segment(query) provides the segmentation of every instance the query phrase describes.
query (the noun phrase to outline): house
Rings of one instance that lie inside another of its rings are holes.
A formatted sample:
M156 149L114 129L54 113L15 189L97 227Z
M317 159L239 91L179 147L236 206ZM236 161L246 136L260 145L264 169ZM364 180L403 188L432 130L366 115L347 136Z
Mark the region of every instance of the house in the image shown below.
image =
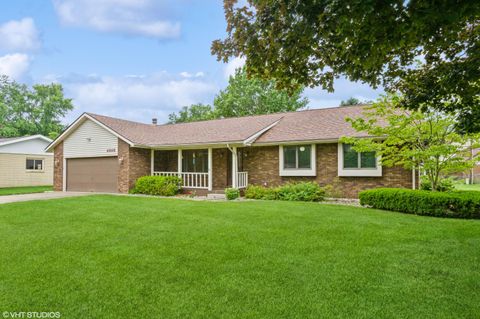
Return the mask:
M53 140L40 135L5 138L0 137L0 187L34 186L49 185L53 185L53 157L51 153L44 152L46 148Z
M350 106L224 119L165 125L145 124L89 113L85 113L72 123L47 149L55 154L54 188L58 191L90 191L127 193L134 185L137 178L146 175L179 175L183 181L183 188L187 191L195 190L197 194L223 190L227 187L245 188L249 184L272 186L287 182L304 180L315 181L322 185L332 185L344 197L356 197L359 191L376 187L413 187L415 174L400 167L382 167L374 152L357 153L347 145L342 145L338 140L343 136L363 137L344 118L361 116L364 106Z

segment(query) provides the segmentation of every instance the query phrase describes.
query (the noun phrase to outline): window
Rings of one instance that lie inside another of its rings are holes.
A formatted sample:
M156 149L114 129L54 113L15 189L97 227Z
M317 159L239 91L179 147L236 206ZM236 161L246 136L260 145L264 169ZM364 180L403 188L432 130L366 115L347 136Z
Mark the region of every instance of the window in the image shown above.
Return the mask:
M381 165L377 161L377 157L375 152L357 152L353 149L351 145L339 143L338 146L338 176L351 177L382 177L382 169Z
M289 145L287 146L280 146L280 176L316 176L315 165L315 145Z
M375 152L363 152L359 153L354 150L351 145L343 144L343 168L348 169L376 169L376 156Z
M208 150L184 150L182 153L182 172L208 172Z
M309 169L311 166L311 146L310 145L306 146L283 146L284 154L284 169Z
M27 159L26 162L26 169L29 170L42 171L43 169L43 160L41 159Z

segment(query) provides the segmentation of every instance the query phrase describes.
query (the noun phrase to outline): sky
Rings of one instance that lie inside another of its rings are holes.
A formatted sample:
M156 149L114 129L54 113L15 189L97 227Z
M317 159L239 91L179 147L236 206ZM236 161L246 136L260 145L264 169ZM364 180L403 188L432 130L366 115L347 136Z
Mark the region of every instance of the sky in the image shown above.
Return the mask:
M229 76L244 63L242 58L235 58L227 63L218 62L210 52L211 41L226 37L226 24L221 0L17 0L0 2L0 72L19 82L31 84L62 83L66 97L72 98L75 109L64 119L67 124L84 112L90 112L144 122L150 122L151 118L158 118L160 122L166 122L169 114L193 103L212 103L215 95L227 86ZM307 88L303 94L309 99L309 108L337 107L341 101L353 96L362 100L373 100L382 92L360 83L353 83L341 77L335 83L335 93L328 93L320 88Z

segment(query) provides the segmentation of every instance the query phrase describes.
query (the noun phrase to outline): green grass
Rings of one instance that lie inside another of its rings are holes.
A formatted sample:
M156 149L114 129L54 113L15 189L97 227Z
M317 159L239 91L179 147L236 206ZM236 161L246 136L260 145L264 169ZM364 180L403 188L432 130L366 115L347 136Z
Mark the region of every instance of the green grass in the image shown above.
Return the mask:
M480 184L463 184L457 183L456 182L455 187L457 190L474 191L480 191Z
M422 217L368 209L320 204L267 201L251 202L212 202L113 196L104 195L0 205L0 311L60 311L63 318L380 318L478 318L480 311L480 221Z
M52 191L54 187L50 186L25 186L23 187L16 187L0 188L0 196L5 195L30 194L31 193L41 193L47 191Z

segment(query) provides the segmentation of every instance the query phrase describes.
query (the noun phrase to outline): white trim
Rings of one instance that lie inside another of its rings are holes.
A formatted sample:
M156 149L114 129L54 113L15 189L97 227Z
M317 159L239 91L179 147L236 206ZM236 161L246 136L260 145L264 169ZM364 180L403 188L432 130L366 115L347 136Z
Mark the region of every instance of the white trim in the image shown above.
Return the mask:
M38 134L37 135L27 136L25 137L21 137L6 141L2 142L0 142L0 146L3 146L13 144L30 140L36 139L38 138L50 143L52 142L52 140L42 135Z
M67 179L67 159L65 158L63 158L63 162L62 177L62 190L64 193L67 189L66 185Z
M237 180L238 176L237 177L238 168L238 164L237 147L232 147L232 188L237 188L238 186Z
M105 125L88 114L84 113L74 121L64 132L46 147L46 152L51 152L54 147L60 142L64 140L64 139L71 131L76 129L85 119L91 120L92 121L115 136L122 140L128 144L133 147L134 143L119 134Z
M338 143L338 176L343 177L382 177L382 167L380 157L377 157L377 163L376 168L346 169L343 166L344 157L343 150L343 143Z
M211 146L209 149L208 147L208 190L211 191L212 191L213 187L213 154Z
M264 133L273 127L280 122L281 118L258 132L249 137L243 141L243 144L247 146L251 146L256 140L259 137Z
M35 156L52 156L55 154L51 153L13 153L7 152L9 153L4 152L0 152L1 155L6 154L14 155L18 155Z
M316 144L302 144L294 144L299 146L302 145L311 145L311 169L284 169L284 154L283 149L284 145L283 145L279 145L279 175L282 176L316 176ZM294 146L293 145L285 145L286 146Z

